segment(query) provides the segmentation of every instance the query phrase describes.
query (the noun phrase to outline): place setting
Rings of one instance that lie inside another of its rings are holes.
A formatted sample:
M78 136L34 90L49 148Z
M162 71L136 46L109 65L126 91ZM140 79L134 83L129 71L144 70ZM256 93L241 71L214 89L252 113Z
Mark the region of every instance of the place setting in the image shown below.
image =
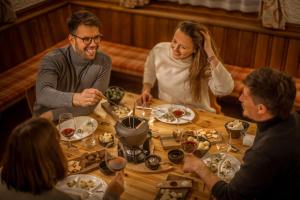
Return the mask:
M57 183L56 188L67 193L80 196L82 200L83 199L89 200L96 199L102 199L107 188L107 183L102 179L98 177L86 174L79 174L75 175L71 175L67 177L63 180Z

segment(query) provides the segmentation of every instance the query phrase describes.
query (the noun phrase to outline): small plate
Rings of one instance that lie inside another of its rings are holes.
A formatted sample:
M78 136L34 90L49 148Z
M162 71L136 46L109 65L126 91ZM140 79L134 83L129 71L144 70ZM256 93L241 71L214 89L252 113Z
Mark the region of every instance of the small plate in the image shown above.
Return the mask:
M74 135L70 138L70 141L77 141L87 137L93 133L97 128L98 127L98 123L94 118L87 116L81 116L77 117L74 117L74 118L76 125L76 131ZM68 139L61 134L61 140L64 141L69 141ZM69 121L66 121L61 124L62 127L68 125ZM59 129L59 125L57 125L58 130Z
M151 114L158 120L165 123L172 124L183 124L191 122L195 117L195 115L194 111L189 108L182 105L172 104L164 104L153 108ZM174 111L177 110L182 111L183 115L179 117L177 117L171 112Z
M73 193L77 192L78 194L78 191L84 193L84 192L88 192L90 194L97 196L97 198L102 199L105 191L106 191L107 187L107 183L103 180L101 178L90 175L83 174L80 174L76 175L72 175L67 177L63 180L57 183L56 188L62 191Z
M238 159L233 156L229 154L221 153L216 153L214 154L206 154L202 159L204 162L211 170L213 172L220 178L225 181L228 182L232 179L235 174L240 168L241 163Z

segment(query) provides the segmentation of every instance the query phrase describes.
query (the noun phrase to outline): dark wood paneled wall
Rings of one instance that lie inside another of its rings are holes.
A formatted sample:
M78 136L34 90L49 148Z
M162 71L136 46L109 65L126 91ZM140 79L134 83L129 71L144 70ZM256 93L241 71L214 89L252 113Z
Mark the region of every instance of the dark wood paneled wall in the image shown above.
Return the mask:
M157 43L163 41L170 41L174 31L179 21L187 19L196 20L207 25L212 33L220 50L221 56L226 64L238 65L245 67L257 68L263 66L269 66L279 69L300 78L300 28L295 31L279 31L268 29L261 27L259 19L246 17L240 17L238 20L233 17L216 16L206 13L202 14L198 13L180 11L180 8L172 8L167 12L158 9L157 4L141 9L124 9L115 4L97 3L93 1L84 1L76 0L71 2L72 12L83 8L90 9L98 15L103 23L103 32L106 40L132 45L145 48L151 48Z
M106 40L140 47L147 48L152 48L156 43L171 40L175 29L179 21L187 19L196 20L208 26L213 35L220 50L220 53L225 63L247 67L257 68L263 66L270 66L287 72L297 77L300 77L300 28L294 27L286 31L278 31L262 28L259 19L253 17L230 15L224 11L212 12L208 9L200 11L190 6L168 6L163 7L158 3L153 3L149 6L139 9L128 9L122 8L117 4L98 1L92 1L75 0L71 1L56 1L50 5L24 16L15 24L4 27L0 27L0 73L53 45L59 41L63 40L67 35L66 19L70 16L71 12L84 8L88 9L95 13L102 20L102 31Z
M52 5L49 5L41 9L36 10L28 15L20 17L16 23L2 27L0 27L0 42L1 46L0 51L0 73L20 63L38 53L52 46L66 37L68 32L66 25L66 20L71 12L70 7L67 2L60 2Z

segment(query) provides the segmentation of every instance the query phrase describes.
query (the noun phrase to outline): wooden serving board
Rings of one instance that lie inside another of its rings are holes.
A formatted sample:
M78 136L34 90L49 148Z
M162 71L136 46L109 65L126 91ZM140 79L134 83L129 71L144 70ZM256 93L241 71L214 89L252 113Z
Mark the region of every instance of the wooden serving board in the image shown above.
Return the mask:
M174 167L168 163L162 163L159 167L158 169L154 170L152 170L146 167L144 162L142 163L137 164L131 163L127 163L126 168L127 169L135 172L144 173L160 173L172 170L174 169Z
M187 199L191 190L192 184L193 184L193 180L186 177L184 177L172 174L169 174L167 178L167 181L171 181L171 180L175 181L179 181L180 182L184 180L187 180L192 183L189 187L182 188L178 187L170 188L160 188L155 198L155 200L159 200L163 198L163 195L166 195L170 197L169 199L172 199L171 193L175 193L179 196L182 196L174 199L179 199L183 200Z
M103 150L87 153L86 153L79 157L68 161L68 173L69 175L73 174L86 173L93 171L99 168L99 164L105 157L105 151L103 148ZM110 154L107 155L110 157ZM76 169L76 170L73 169L77 168ZM73 166L72 164L73 162Z
M180 140L178 143L175 139L173 135L174 134L165 134L167 135L162 135L161 134L160 139L163 149L167 150L170 149L180 148L181 147Z

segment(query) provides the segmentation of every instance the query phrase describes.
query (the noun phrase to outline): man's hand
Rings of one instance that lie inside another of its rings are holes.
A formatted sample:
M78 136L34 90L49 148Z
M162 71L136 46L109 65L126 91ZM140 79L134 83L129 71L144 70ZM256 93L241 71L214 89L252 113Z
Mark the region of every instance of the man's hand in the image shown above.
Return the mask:
M112 180L108 186L108 187L104 195L103 199L106 200L118 200L123 192L124 192L124 183L123 172L120 172L116 174L116 175Z
M183 170L185 172L193 172L197 174L205 183L208 187L209 190L211 190L214 185L219 181L220 181L220 178L211 172L210 170L205 164L202 160L190 154L185 156Z
M87 88L89 89L85 89L80 93L75 93L73 96L73 105L76 106L80 106L84 107L94 105L98 103L102 100L103 95L99 90L92 88Z

